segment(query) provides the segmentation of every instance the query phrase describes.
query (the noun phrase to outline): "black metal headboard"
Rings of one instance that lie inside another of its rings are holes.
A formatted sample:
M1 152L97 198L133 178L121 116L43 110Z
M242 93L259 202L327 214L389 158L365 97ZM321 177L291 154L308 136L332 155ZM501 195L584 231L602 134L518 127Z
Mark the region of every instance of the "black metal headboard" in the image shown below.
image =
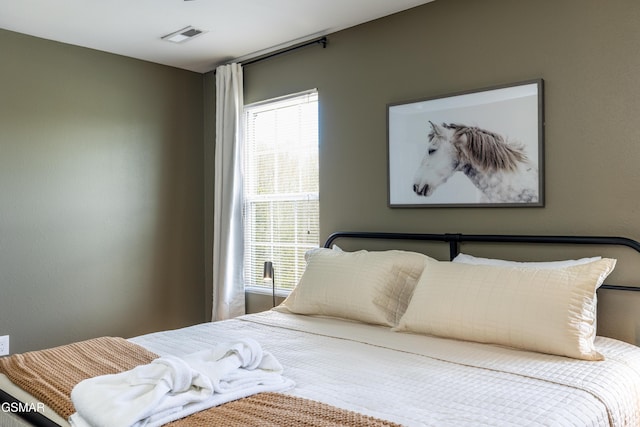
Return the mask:
M489 235L467 234L454 234L450 233L440 234L405 233L377 232L335 232L328 237L324 244L324 248L330 248L335 240L342 238L381 239L382 240L403 240L426 241L444 242L449 244L450 261L460 253L460 243L468 242L485 243L511 243L556 244L595 245L608 245L629 247L640 253L640 242L628 238L620 237L585 236L549 236L527 235ZM640 291L640 287L610 285L604 284L599 289L609 289L631 291Z

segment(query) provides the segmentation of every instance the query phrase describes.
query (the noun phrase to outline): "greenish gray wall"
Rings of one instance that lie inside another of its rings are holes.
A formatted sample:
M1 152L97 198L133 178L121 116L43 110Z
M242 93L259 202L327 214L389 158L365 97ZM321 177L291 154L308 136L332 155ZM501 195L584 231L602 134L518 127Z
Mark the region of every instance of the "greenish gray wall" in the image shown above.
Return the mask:
M640 85L636 79L640 68L640 32L635 28L640 17L640 3L630 1L604 2L596 0L528 1L490 0L445 0L432 3L330 35L328 48L311 47L245 67L245 103L316 87L320 95L320 169L321 233L323 237L334 231L348 229L402 231L617 234L640 238L638 191L640 187L640 129L635 125L640 107ZM546 206L542 208L459 208L397 209L387 208L386 146L386 104L525 80L544 78L546 127L545 156Z
M0 335L10 334L13 353L104 335L130 336L150 331L183 326L205 320L203 256L203 82L203 75L0 30L0 97Z
M499 0L442 0L330 35L328 48L311 47L245 67L245 103L317 87L320 104L320 226L322 238L337 230L371 230L428 232L621 235L640 239L639 211L640 171L640 129L637 118L640 107L640 60L639 3L631 0L604 2L599 0L523 1ZM386 149L386 105L390 103L533 79L545 79L546 140L545 145L546 206L542 208L462 208L394 209L387 207ZM618 264L632 281L640 275L640 270Z

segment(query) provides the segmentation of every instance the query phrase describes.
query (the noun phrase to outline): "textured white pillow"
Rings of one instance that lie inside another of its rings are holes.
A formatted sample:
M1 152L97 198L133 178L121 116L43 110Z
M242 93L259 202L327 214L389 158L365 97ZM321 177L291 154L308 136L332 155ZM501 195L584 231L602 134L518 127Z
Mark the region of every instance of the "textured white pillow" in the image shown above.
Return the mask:
M565 260L542 262L525 262L511 261L499 259L476 257L468 254L460 253L451 261L458 263L481 265L510 266L540 268L562 268L577 265L587 264L601 259L599 256L595 257L583 258L572 260Z
M331 316L390 326L395 326L405 311L417 282L429 257L418 253L394 250L390 251L369 251L345 252L338 250L320 248L309 252L305 271L296 287L281 305L293 313Z
M415 289L411 302L400 322L397 330L428 334L465 340L504 345L534 351L588 360L599 360L603 358L594 348L596 313L595 291L615 267L616 260L606 258L591 263L557 269L550 269L475 265L429 261Z

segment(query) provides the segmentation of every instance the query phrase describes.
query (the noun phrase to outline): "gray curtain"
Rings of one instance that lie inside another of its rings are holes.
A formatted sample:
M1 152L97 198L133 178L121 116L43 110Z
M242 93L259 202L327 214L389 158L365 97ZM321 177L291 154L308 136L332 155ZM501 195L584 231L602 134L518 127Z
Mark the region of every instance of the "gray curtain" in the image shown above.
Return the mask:
M213 286L213 298L212 321L221 320L245 314L245 304L243 270L243 234L242 201L243 186L242 179L242 158L243 72L240 64L229 64L216 68L216 125L214 187Z

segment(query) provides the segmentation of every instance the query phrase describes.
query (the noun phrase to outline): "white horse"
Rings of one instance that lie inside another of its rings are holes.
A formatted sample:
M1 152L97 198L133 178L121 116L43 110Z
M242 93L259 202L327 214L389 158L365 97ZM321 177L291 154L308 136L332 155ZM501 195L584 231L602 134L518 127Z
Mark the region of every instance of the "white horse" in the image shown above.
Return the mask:
M428 138L426 153L415 175L413 187L414 192L421 196L430 196L434 190L444 183L457 171L462 171L483 194L483 202L494 203L534 203L539 200L538 189L538 168L529 161L522 145L509 143L500 135L480 128L456 124L442 124L442 127L429 121L431 128Z

